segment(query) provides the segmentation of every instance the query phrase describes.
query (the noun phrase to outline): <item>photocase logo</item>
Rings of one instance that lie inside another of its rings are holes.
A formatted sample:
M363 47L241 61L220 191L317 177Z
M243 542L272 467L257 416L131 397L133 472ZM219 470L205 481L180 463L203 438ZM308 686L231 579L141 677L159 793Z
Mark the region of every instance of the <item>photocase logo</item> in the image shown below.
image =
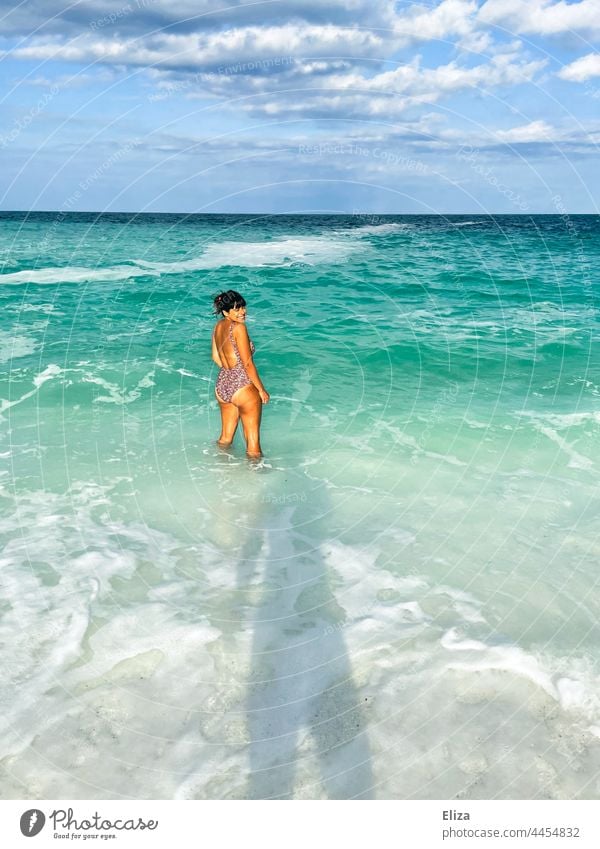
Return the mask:
M147 821L138 816L137 821L133 818L111 820L103 818L96 810L93 816L77 820L74 815L73 808L67 810L57 809L48 815L48 819L52 824L54 837L77 838L82 836L79 832L137 831L154 830L158 827L158 820L151 819ZM39 834L45 825L46 817L40 809L31 809L24 812L20 819L20 827L23 835L29 837ZM83 833L84 840L99 836L97 834L89 834ZM60 827L66 831L62 834L58 833ZM106 839L105 833L102 837Z
M30 809L23 813L20 819L20 828L23 835L29 837L35 836L41 832L45 824L45 815L40 809Z

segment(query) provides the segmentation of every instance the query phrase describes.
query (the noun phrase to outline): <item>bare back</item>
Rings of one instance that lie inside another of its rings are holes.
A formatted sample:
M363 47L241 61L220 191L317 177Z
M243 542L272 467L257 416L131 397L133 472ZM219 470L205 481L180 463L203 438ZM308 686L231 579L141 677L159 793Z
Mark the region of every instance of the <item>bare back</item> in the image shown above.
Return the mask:
M214 335L216 346L222 365L226 368L234 368L238 363L235 350L229 335L228 325L228 321L224 319L215 324ZM231 330L235 335L235 327Z

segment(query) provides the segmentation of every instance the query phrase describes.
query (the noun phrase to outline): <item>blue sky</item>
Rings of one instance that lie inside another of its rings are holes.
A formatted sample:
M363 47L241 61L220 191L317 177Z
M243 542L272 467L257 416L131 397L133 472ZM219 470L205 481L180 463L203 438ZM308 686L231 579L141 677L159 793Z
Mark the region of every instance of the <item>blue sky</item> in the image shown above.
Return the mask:
M600 136L600 0L565 3L552 0L448 0L419 4L379 0L291 0L244 3L233 0L94 0L66 5L50 0L28 0L3 13L0 39L3 113L0 131L1 209L146 211L150 212L561 213L597 213L600 183L597 153Z

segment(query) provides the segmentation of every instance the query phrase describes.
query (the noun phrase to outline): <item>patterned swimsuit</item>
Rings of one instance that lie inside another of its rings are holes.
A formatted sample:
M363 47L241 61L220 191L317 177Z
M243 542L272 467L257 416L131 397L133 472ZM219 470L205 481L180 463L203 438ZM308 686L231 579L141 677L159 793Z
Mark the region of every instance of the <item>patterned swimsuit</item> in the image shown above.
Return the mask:
M217 377L216 386L216 391L222 400L226 402L230 402L233 395L237 390L252 383L242 363L238 348L232 333L233 324L229 324L229 335L236 357L237 362L235 366L231 368L221 367ZM250 348L253 355L255 351L254 343L250 341Z

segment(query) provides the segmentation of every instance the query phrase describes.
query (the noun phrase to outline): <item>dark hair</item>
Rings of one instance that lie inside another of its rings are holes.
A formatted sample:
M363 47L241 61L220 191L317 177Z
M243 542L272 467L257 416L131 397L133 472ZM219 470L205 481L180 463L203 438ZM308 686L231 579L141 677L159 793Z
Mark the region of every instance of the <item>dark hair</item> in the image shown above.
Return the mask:
M215 296L213 302L215 314L223 313L224 309L228 311L234 308L246 306L246 301L240 294L233 290L229 290Z

